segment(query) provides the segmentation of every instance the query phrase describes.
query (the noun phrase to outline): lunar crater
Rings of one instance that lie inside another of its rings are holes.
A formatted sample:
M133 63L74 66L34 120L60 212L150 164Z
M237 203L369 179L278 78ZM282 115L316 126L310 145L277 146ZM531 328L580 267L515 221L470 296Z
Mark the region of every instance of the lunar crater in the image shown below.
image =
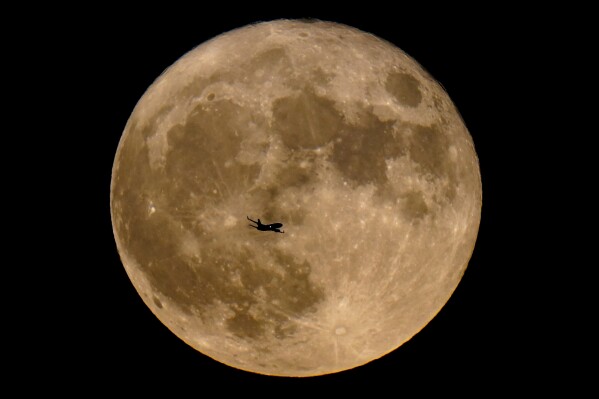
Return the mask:
M392 72L387 78L385 85L386 90L393 95L393 97L397 100L399 104L410 107L416 107L422 102L422 95L419 89L420 84L416 78L410 74L404 73Z

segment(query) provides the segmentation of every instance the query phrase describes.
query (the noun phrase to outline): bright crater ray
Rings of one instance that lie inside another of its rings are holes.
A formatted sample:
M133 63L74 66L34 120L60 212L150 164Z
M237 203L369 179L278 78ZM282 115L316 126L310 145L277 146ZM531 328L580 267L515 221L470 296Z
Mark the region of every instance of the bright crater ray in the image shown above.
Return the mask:
M118 249L130 279L149 308L176 335L202 353L230 366L258 373L286 376L307 376L331 373L359 366L398 348L426 325L444 305L459 283L472 253L477 234L481 208L481 186L478 163L470 135L446 92L412 59L388 42L350 27L333 23L280 20L241 28L216 37L186 54L153 83L137 104L125 128L115 157L111 190L112 221ZM246 216L284 223L285 235L258 231L247 226Z

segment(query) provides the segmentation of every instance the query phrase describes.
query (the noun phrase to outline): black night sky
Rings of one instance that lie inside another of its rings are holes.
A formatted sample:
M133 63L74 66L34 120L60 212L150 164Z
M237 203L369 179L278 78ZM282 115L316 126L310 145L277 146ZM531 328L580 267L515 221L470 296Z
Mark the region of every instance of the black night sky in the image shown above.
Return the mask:
M53 186L57 193L69 192L55 201L67 205L68 223L58 218L54 223L52 253L61 258L60 287L53 303L60 316L52 320L52 345L49 353L35 349L28 358L34 373L49 369L58 376L49 380L48 390L69 391L78 386L87 388L81 392L134 390L187 392L195 396L222 393L270 394L313 393L329 388L340 395L364 388L372 398L391 391L398 397L411 397L414 393L473 394L483 397L493 393L536 393L539 386L558 383L547 371L565 367L558 361L558 347L544 343L544 316L549 303L543 299L547 288L533 278L542 269L534 253L546 244L538 242L532 230L543 217L532 192L544 182L540 164L526 163L532 141L540 152L540 131L529 113L539 83L533 78L539 72L531 60L544 54L542 28L528 29L527 17L519 13L473 10L469 13L424 10L413 11L348 12L199 12L195 10L153 10L143 16L106 10L86 11L51 25L52 36L44 42L44 61L53 63L50 87L62 96L47 100L58 110L51 129L60 134L60 146L67 152L53 160L66 176ZM187 51L218 34L251 23L281 18L314 18L348 24L392 42L414 58L443 85L460 112L472 136L479 157L483 186L482 220L475 251L461 283L445 307L420 333L394 352L361 367L332 375L300 379L262 376L230 368L193 350L161 324L144 304L128 278L117 254L110 218L109 193L112 163L121 133L134 106L155 78ZM32 346L48 346L32 339ZM76 248L67 251L65 241Z

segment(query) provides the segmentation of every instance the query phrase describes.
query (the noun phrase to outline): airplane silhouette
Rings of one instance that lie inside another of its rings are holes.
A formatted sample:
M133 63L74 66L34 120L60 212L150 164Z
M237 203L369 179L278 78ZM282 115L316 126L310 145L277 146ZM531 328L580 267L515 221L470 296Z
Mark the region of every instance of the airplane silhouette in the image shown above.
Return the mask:
M279 233L284 233L284 231L279 230L283 225L282 223L264 224L261 223L260 219L257 220L259 221L255 221L246 216L248 220L249 220L254 223L256 223L257 227L251 224L249 224L249 226L255 228L260 231L271 231Z

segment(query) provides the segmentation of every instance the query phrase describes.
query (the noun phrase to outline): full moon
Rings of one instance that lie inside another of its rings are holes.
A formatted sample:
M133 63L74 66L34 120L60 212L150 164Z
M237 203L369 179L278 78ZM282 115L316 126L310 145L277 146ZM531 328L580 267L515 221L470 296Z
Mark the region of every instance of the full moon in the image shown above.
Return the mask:
M418 63L390 42L348 26L324 21L279 20L247 26L220 35L185 54L155 80L138 102L124 129L113 164L110 198L112 222L117 248L129 278L147 306L169 330L199 352L232 367L256 373L280 376L311 376L334 373L364 365L398 348L425 327L450 298L465 272L475 244L480 221L482 193L478 160L471 137L449 95ZM266 224L283 223L282 234L250 228L248 217Z

